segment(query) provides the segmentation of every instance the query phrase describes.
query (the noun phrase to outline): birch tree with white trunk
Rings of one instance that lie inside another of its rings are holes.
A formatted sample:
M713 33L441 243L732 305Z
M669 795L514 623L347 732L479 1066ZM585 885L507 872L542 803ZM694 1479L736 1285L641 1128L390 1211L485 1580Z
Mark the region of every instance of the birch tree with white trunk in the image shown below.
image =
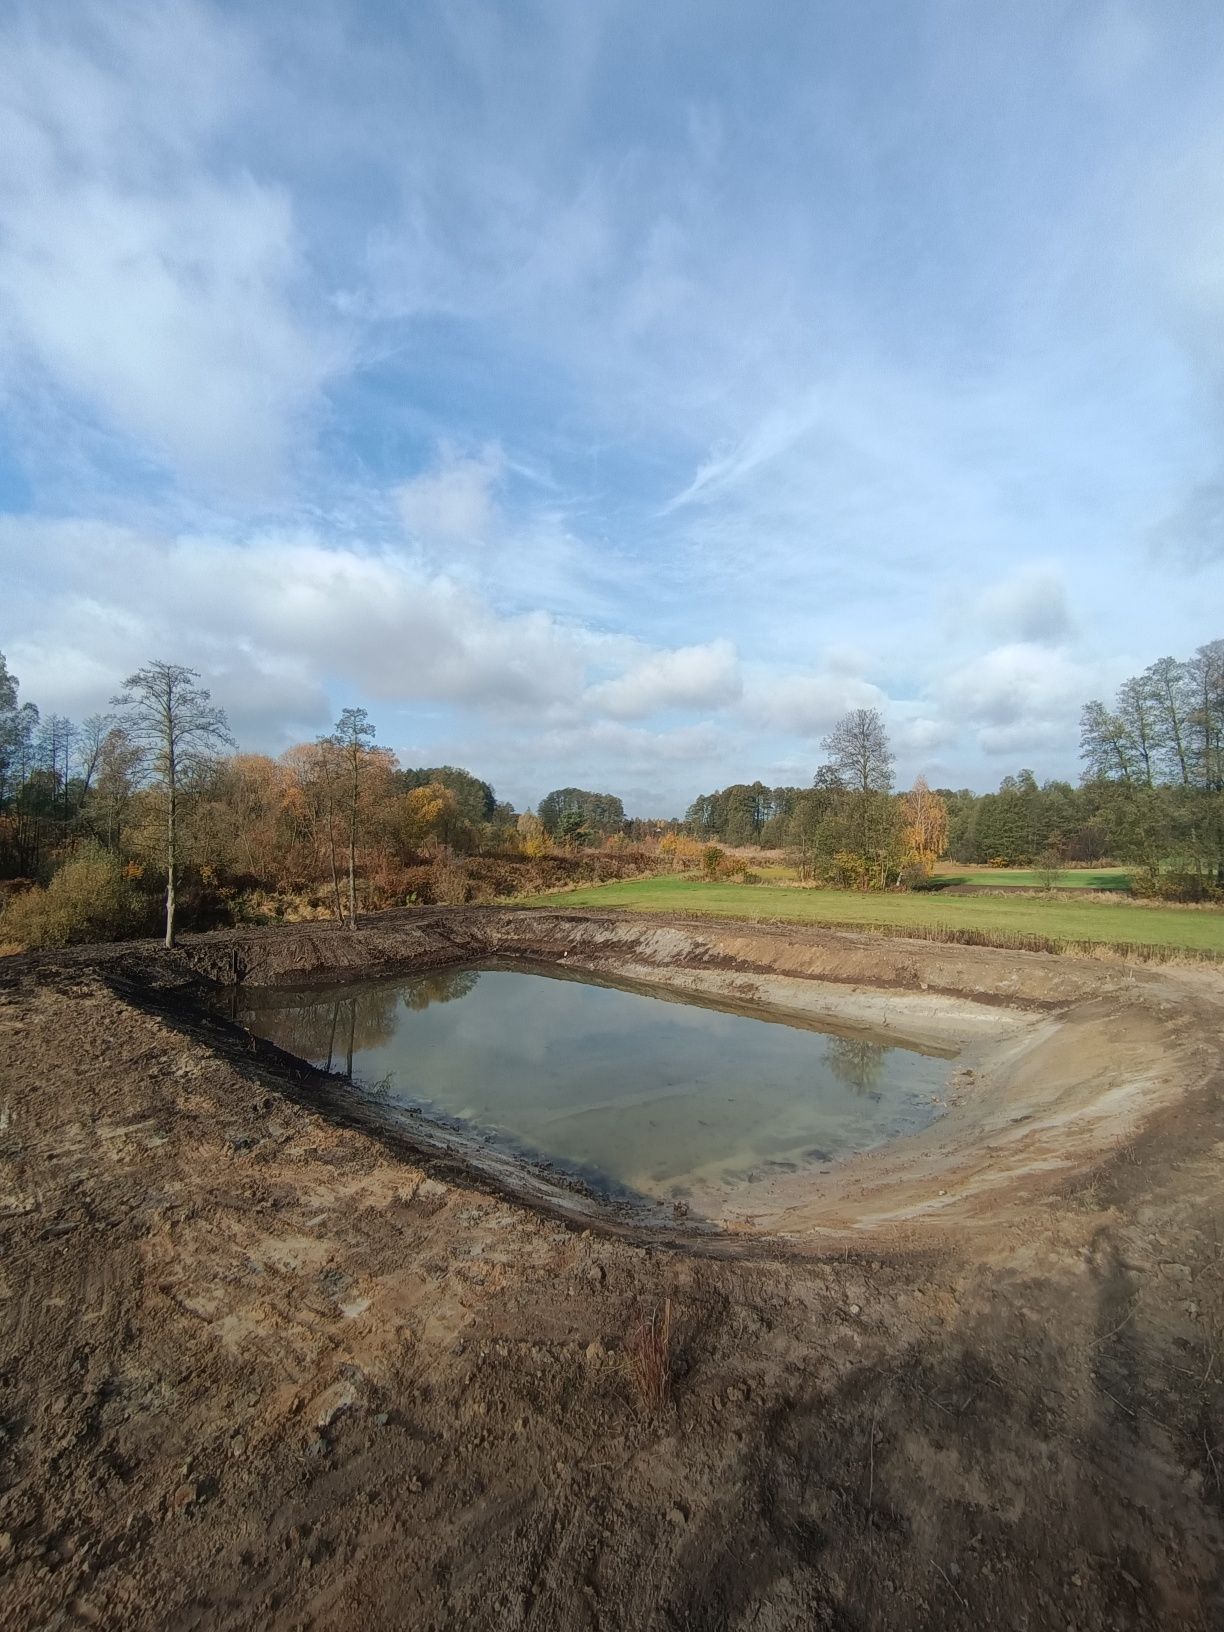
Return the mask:
M112 706L124 709L124 724L129 740L143 751L146 766L165 795L167 868L165 946L174 947L178 858L177 843L178 803L182 787L207 766L223 747L234 746L224 711L212 705L209 691L197 685L199 673L183 666L155 660L128 677L121 692L112 699Z

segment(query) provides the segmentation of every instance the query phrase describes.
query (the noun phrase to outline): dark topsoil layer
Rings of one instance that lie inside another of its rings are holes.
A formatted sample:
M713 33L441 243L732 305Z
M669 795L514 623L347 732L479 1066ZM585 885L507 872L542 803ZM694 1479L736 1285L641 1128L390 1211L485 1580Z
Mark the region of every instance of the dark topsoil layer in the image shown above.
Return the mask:
M1202 1628L1224 1625L1224 1207L1221 1196L1221 1077L1212 1065L1123 1150L1035 1201L1025 1222L958 1248L868 1238L809 1255L675 1250L569 1227L327 1119L277 1057L191 1007L199 978L290 979L321 968L319 930L197 937L171 956L145 945L0 962L0 1626L18 1628L749 1628ZM1074 961L805 932L785 937L832 978L966 990L1002 1002L1009 979L1035 1005L1089 978ZM496 927L492 915L400 914L329 942L325 967L390 968L409 955L468 956ZM671 1398L657 1414L645 1411L627 1373L626 1336L668 1297L674 1314ZM564 938L585 920L556 914Z

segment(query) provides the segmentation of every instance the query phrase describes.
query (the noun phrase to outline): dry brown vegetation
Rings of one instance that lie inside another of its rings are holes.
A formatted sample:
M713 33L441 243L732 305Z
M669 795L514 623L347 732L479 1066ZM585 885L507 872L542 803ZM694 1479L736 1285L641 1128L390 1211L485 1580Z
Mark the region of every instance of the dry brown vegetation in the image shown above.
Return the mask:
M642 1317L630 1331L625 1344L626 1365L636 1396L647 1413L656 1416L670 1400L672 1381L672 1302L671 1297Z

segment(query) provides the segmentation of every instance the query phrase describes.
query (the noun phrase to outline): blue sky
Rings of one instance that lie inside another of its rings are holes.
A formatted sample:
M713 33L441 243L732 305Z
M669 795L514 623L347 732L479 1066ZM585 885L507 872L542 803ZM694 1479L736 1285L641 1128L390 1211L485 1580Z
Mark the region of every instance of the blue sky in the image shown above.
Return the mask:
M890 725L901 779L992 788L1009 770L1075 776L1079 705L1155 659L1224 635L1224 7L1165 3L691 3L667 8L629 0L376 3L20 5L0 13L0 643L29 700L79 717L104 704L120 678L150 656L176 657L202 670L246 747L279 751L360 701L404 762L466 763L521 806L564 782L618 791L632 812L667 814L727 780L808 781L822 738L846 707L879 706Z

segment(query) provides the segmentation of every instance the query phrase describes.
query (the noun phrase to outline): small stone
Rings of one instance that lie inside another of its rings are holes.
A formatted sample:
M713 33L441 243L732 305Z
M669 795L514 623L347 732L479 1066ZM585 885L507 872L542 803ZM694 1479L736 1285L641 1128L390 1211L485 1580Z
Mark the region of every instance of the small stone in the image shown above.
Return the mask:
M585 1357L589 1362L596 1363L604 1358L605 1350L602 1341L598 1338L594 1338L587 1346L585 1350Z
M672 1507L667 1514L667 1518L668 1522L676 1526L684 1526L687 1522L687 1518L683 1511L678 1507Z
M13 1539L10 1532L0 1532L0 1557L6 1556L13 1550Z
M172 1505L175 1510L181 1510L192 1504L196 1499L196 1487L192 1484L186 1483L179 1486L173 1494Z
M588 1273L588 1278L594 1285L602 1285L606 1278L606 1272L602 1265L597 1264L591 1267Z
M245 1454L246 1448L246 1442L244 1436L240 1434L235 1434L231 1440L230 1445L230 1453L233 1458L240 1458Z
M861 1307L857 1304L853 1304L849 1306L849 1313L853 1316L858 1316L861 1312Z
M374 1415L373 1420L376 1426L385 1427L389 1420L388 1412L380 1411Z

